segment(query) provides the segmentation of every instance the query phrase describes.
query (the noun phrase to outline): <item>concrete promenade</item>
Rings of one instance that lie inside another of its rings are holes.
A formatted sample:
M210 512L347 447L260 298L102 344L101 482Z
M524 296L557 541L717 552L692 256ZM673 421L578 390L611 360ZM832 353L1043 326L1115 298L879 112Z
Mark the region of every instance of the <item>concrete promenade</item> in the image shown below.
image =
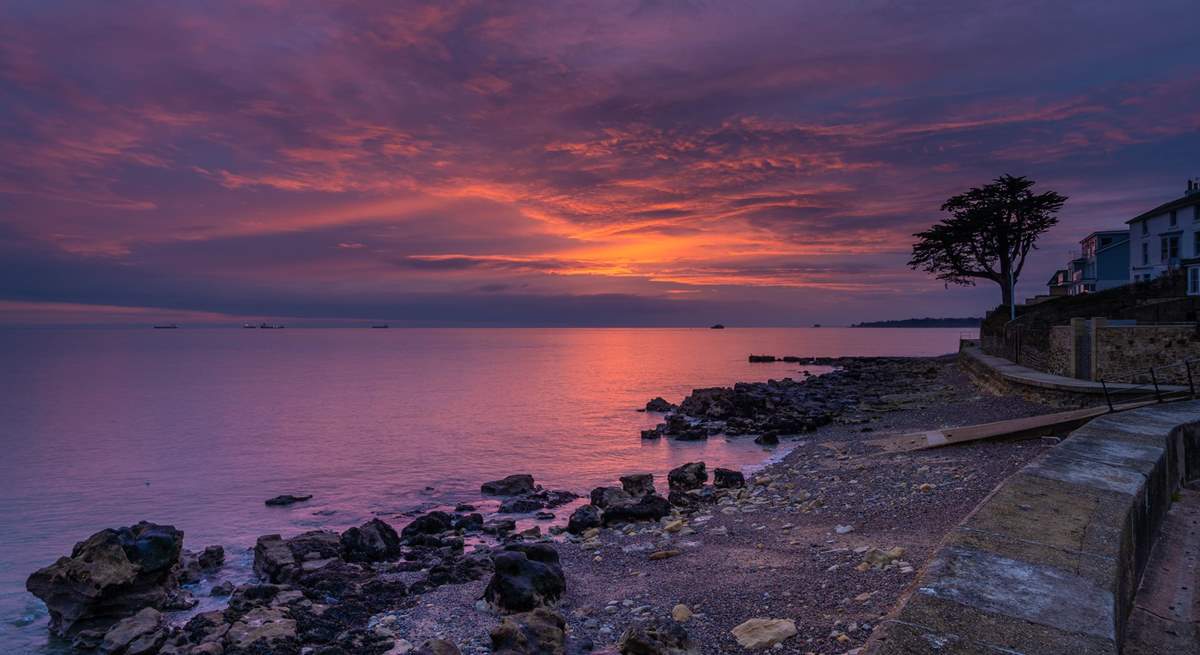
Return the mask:
M1200 477L1200 400L1150 406L1097 418L1071 433L1070 437L1008 479L948 536L919 579L867 645L867 653L892 655L903 653L1116 654L1121 652L1136 592L1164 518L1185 482Z

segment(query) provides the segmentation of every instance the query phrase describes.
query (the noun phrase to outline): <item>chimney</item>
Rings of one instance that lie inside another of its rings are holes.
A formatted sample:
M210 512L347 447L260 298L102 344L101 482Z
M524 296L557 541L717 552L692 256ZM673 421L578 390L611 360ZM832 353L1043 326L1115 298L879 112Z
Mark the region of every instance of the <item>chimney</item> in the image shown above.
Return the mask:
M1200 193L1200 179L1196 180L1188 178L1187 195L1191 195L1195 194Z

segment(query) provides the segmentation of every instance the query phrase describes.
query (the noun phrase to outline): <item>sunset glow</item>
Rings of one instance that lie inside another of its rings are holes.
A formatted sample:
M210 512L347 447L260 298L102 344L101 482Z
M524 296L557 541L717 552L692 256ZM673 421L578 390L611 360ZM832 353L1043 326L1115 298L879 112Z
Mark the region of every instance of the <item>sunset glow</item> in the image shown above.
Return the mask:
M100 322L192 312L202 322L237 322L241 316L280 316L312 321L389 319L401 324L531 324L703 325L709 322L791 325L927 315L977 315L994 303L994 289L943 290L941 283L905 268L913 233L935 221L943 198L1005 172L1031 176L1071 198L1022 284L1034 294L1083 233L1112 226L1178 193L1200 150L1200 76L1188 55L1194 39L1178 17L1195 11L1187 2L1155 2L1132 9L1091 3L999 4L585 2L515 3L280 2L257 0L235 3L7 2L0 25L0 298L6 323L57 323L66 307Z

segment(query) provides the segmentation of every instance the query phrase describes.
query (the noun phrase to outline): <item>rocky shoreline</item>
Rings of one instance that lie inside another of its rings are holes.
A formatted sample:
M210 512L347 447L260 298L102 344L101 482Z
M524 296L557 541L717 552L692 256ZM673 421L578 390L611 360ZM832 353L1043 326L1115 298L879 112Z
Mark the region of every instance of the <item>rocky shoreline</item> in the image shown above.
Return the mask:
M1020 400L980 395L947 358L841 358L812 363L838 367L826 375L696 390L676 406L657 398L644 409L664 412L664 422L642 438L753 438L764 446L790 439L795 447L783 460L752 476L695 462L675 468L664 481L636 471L581 498L572 491L543 489L526 473L482 484L480 493L500 499L500 515L486 517L469 505L423 513L399 530L379 517L340 533L318 530L290 537L264 535L253 546L255 582L213 585L212 594L229 596L226 608L190 615L192 582L218 575L225 556L219 546L187 552L179 529L146 523L99 533L76 545L70 555L31 575L26 587L48 605L52 632L84 652L136 655L487 653L717 653L773 648L782 652L845 653L858 649L946 532L1001 480L1045 447L1038 441L981 444L917 453L887 453L869 441L872 434L987 421L1042 412L1043 408ZM566 524L518 531L514 514L549 519L564 505L571 509Z

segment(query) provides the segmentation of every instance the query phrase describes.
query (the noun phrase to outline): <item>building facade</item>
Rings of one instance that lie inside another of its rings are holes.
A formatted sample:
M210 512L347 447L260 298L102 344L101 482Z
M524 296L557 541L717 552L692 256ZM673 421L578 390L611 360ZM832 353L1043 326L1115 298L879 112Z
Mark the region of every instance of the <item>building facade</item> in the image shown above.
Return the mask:
M1110 230L1091 233L1081 241L1081 255L1070 262L1067 268L1070 282L1069 295L1077 295L1096 292L1130 283L1130 240L1128 230Z
M1188 294L1200 295L1200 181L1189 180L1184 196L1156 207L1128 221L1129 227L1130 261L1129 276L1133 282L1149 280L1174 270L1186 269L1188 278Z

